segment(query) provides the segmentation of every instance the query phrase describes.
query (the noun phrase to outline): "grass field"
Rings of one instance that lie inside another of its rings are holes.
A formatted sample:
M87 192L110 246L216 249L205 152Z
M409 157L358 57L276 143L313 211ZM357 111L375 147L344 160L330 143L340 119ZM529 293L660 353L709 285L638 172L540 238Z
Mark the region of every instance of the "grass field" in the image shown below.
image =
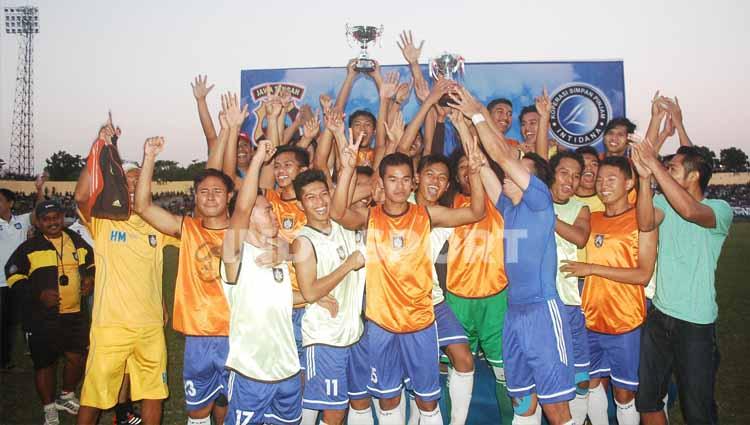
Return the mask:
M750 288L747 283L750 272L750 223L734 223L719 263L716 283L720 313L718 324L719 343L722 356L717 386L717 399L719 404L721 423L725 425L750 424L750 404L746 404L748 395L748 380L750 376L750 363L744 357L750 353L750 328L745 321L750 310ZM19 334L19 342L16 346L15 358L17 363L25 372L0 375L0 424L39 424L43 422L41 407L34 389L31 360L24 354L25 346L21 343ZM183 356L184 338L170 328L166 331L169 357L168 376L171 396L164 403L163 424L184 424L186 420L181 377ZM165 256L165 295L168 307L172 305L173 287L176 259L176 250L167 252ZM676 406L669 412L673 424L684 424ZM75 424L74 417L61 412L61 424ZM105 412L99 424L112 423L112 412Z

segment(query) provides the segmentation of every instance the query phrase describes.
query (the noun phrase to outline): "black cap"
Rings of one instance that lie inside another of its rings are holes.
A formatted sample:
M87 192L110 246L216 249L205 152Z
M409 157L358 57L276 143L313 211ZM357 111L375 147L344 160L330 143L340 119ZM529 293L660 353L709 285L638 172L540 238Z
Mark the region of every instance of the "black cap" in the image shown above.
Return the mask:
M37 217L40 218L46 214L50 212L63 212L62 208L58 202L51 200L46 200L41 202L36 206L35 211Z

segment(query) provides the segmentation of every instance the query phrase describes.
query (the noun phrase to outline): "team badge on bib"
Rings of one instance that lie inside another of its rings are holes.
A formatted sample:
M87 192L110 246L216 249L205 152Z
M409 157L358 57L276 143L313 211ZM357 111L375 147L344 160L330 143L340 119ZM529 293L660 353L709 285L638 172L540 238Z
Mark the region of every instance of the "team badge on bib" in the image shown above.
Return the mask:
M19 230L22 228L22 227L21 223L15 223L14 227Z
M74 251L72 254L72 258L73 257L75 261L79 261L79 258L77 252Z
M355 232L355 242L357 243L361 243L363 238L363 236L362 231L358 230L356 231Z
M156 247L157 243L157 240L156 235L148 235L148 239L150 246L155 247Z
M404 237L401 235L396 235L392 237L392 245L393 249L400 249L404 247Z
M294 224L294 220L291 218L286 217L288 218L284 218L282 222L282 227L286 230L290 230L293 228Z
M598 234L596 234L594 242L596 247L598 248L602 247L604 240L604 235Z
M280 268L272 268L274 280L278 283L281 283L283 280L284 274L282 269Z
M341 246L339 246L336 251L338 255L341 260L345 260L346 257L344 248Z

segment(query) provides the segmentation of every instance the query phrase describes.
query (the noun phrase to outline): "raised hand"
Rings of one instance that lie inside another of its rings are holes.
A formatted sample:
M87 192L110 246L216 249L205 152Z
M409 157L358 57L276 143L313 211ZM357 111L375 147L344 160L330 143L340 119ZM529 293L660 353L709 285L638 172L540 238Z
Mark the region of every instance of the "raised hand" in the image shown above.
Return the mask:
M327 129L334 133L343 133L344 129L344 124L343 120L345 115L340 111L336 109L332 109L325 117L325 125Z
M551 111L551 103L546 87L544 87L543 90L542 95L535 99L535 104L537 111L540 115L540 116L549 118Z
M664 127L659 135L660 140L665 139L674 135L676 131L676 127L673 120L672 115L668 113L667 118L666 116Z
M331 97L326 94L321 94L319 97L319 101L321 109L325 115L326 114L327 114L330 109L332 108L333 104Z
M220 128L223 130L228 130L229 128L229 124L227 120L226 113L223 109L222 111L220 111L218 115L220 124Z
M240 128L246 119L249 115L248 108L247 104L240 109L239 101L236 94L227 93L227 101L226 118L228 123L230 127L235 128Z
M364 133L360 133L358 140L350 140L347 144L342 150L340 155L341 159L342 166L346 168L355 168L357 164L357 155L360 145L364 138Z
M144 156L149 157L155 157L159 155L162 151L164 147L165 143L164 137L155 137L147 138L144 144Z
M355 66L358 60L358 58L353 58L348 61L346 68L347 68L347 77L349 78L353 78L357 73Z
M414 83L415 93L420 102L423 103L426 101L430 93L430 89L426 80L422 78L418 78Z
M667 109L666 107L665 100L670 100L664 96L660 96L660 92L658 89L652 99L652 103L651 112L652 116L658 116L667 113Z
M454 81L445 79L440 79L435 84L425 102L425 103L434 105L438 103L442 96L456 90L458 86Z
M44 172L40 174L36 177L34 185L37 192L41 191L44 185L47 181L49 178L48 172L44 171Z
M393 98L396 94L397 90L399 86L399 74L396 70L396 72L391 72L386 75L386 77L382 83L380 89L380 99L389 99Z
M100 139L110 143L113 141L113 137L117 136L117 131L113 125L112 120L111 114L110 112L107 122L99 129L98 139Z
M458 89L450 92L449 95L452 101L449 106L460 111L468 118L470 118L474 115L481 112L482 106L468 91L465 87L458 87Z
M452 108L448 109L448 116L456 129L460 132L469 130L468 126L463 115L459 110Z
M260 161L260 163L264 163L272 158L276 150L268 139L263 139L257 142L257 147L254 155L253 156L252 161Z
M280 115L283 108L281 100L279 96L275 94L267 96L263 103L267 118L276 118Z
M293 107L294 106L292 100L291 94L288 90L282 89L281 88L279 95L280 103L281 101L282 108L284 111L289 112Z
M669 98L665 98L662 100L662 104L670 115L673 126L682 126L683 122L683 117L681 108L678 100L676 96L673 100Z
M648 177L652 174L652 170L645 164L642 158L641 152L641 148L642 144L636 144L631 147L630 158L632 163L639 177L643 178Z
M399 35L400 41L397 41L397 44L401 51L404 58L408 64L417 64L424 44L424 40L420 41L419 47L416 47L413 41L413 37L410 29L409 31L404 31Z
M411 90L413 83L412 79L408 82L405 82L398 85L394 99L398 104L403 104L407 99Z
M382 83L383 79L381 72L381 67L378 61L376 60L372 60L374 64L374 68L373 71L367 73L367 75L371 77L378 85Z
M205 99L209 92L213 89L214 85L207 86L207 75L202 76L202 78L199 74L191 85L194 97L198 100Z
M394 143L398 143L403 135L405 130L404 124L404 120L402 112L399 109L394 116L390 125L386 126L386 135L390 141Z
M304 136L308 138L313 139L319 134L320 128L320 121L318 117L318 111L316 111L314 115L308 120L304 124Z

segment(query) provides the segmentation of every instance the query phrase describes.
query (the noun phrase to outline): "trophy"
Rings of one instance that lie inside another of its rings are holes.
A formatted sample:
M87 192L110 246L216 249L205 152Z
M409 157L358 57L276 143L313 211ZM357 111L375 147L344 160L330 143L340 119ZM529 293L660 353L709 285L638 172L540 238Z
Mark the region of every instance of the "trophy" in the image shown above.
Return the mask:
M429 63L429 71L430 75L433 80L444 79L450 80L458 82L464 74L464 58L460 55L446 52L437 57L431 59ZM439 101L440 106L447 106L451 101L450 97L446 94Z
M378 27L370 26L351 26L347 23L346 28L346 34L348 43L351 46L353 40L359 44L361 50L358 58L353 68L358 72L367 73L374 71L375 67L375 62L371 59L369 57L367 50L369 43L376 41L383 34L383 26Z

